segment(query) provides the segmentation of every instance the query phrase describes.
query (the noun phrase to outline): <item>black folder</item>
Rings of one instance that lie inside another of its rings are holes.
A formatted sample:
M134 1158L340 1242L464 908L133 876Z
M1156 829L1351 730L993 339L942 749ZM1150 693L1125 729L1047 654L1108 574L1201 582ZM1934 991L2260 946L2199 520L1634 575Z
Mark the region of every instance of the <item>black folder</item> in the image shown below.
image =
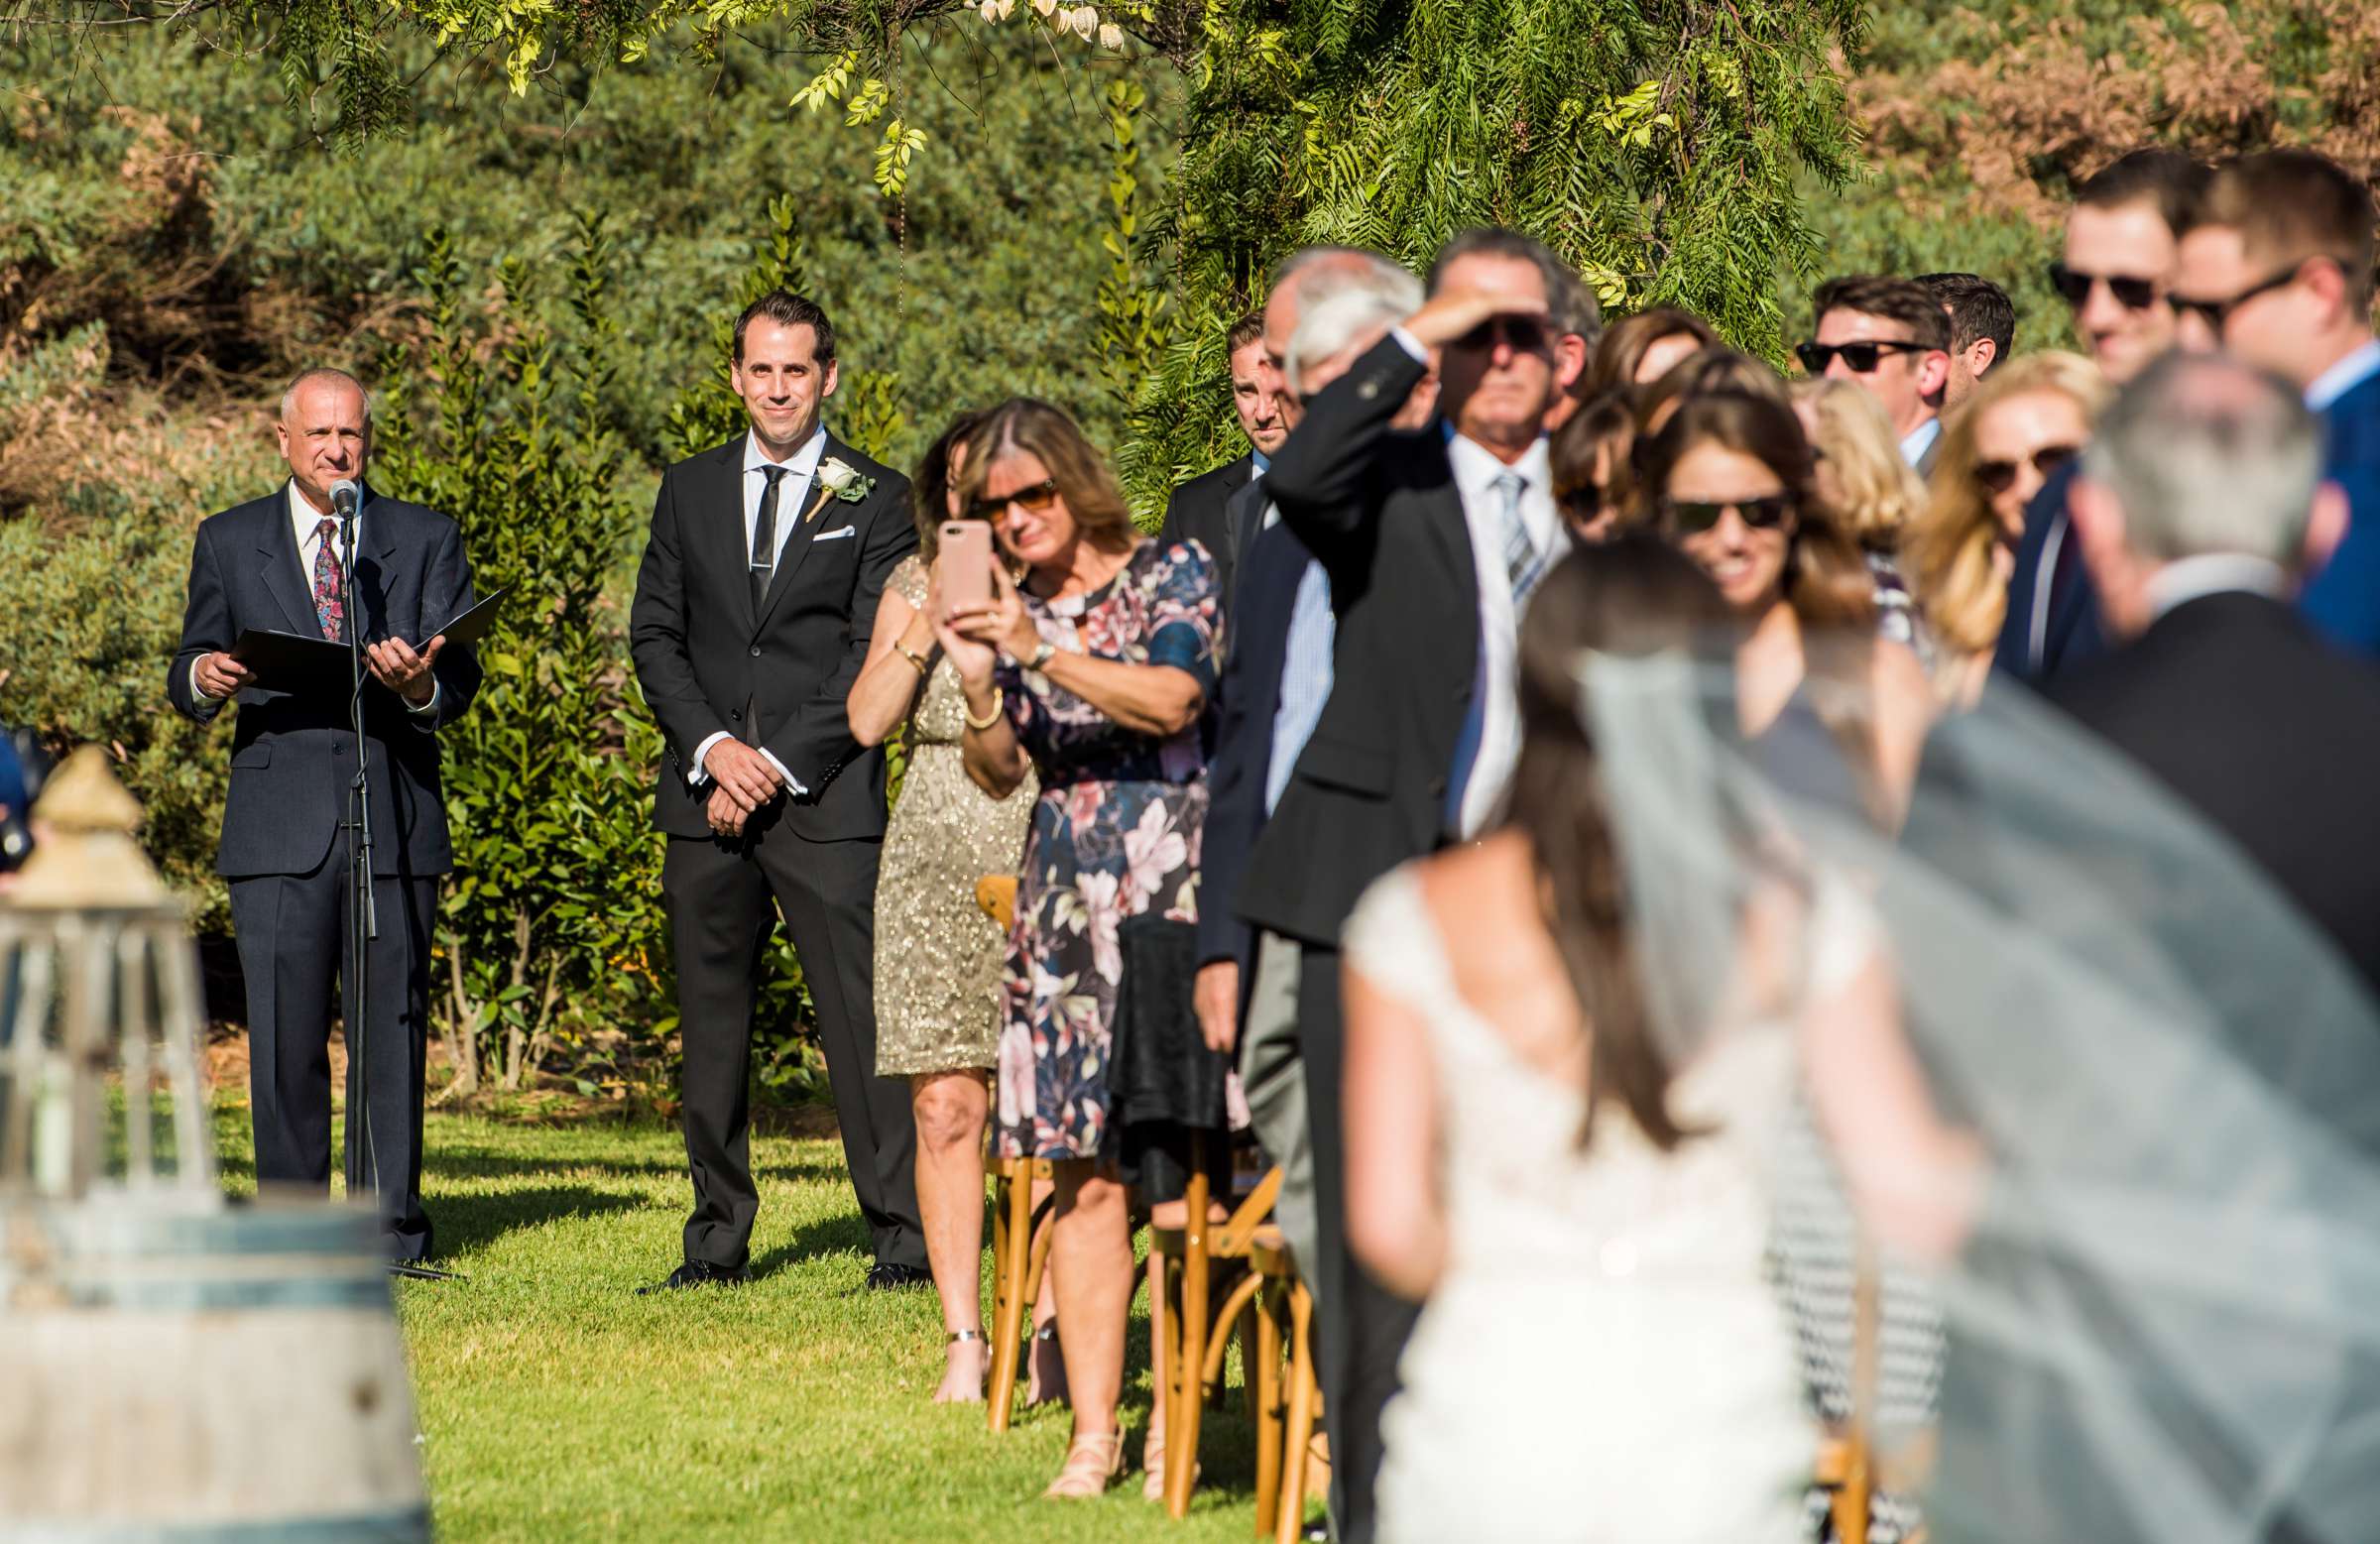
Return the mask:
M293 692L327 685L343 689L349 681L349 646L320 637L258 629L245 630L229 653L256 673L255 685L266 690ZM443 635L448 648L476 643L490 631L504 589L488 595L414 646L418 649L430 638Z

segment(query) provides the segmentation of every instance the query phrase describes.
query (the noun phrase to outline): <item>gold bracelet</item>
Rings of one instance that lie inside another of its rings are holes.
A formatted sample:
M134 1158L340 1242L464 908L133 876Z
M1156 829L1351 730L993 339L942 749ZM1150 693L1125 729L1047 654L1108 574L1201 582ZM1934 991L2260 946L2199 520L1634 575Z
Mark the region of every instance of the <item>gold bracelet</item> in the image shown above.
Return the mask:
M930 674L931 666L927 657L923 654L908 648L896 640L894 647L897 653L913 666L922 677Z
M980 720L962 703L963 718L968 728L979 731L988 730L1000 721L1005 704L1005 689L996 686L993 703L988 713Z

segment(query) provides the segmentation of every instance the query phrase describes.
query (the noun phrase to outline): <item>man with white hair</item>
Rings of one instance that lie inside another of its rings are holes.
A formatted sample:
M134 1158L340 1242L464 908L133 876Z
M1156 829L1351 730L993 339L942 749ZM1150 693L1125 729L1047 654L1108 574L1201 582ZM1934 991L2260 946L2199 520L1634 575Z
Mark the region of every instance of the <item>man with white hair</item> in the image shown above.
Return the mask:
M2359 856L2379 852L2380 675L2318 634L2292 602L2305 574L2319 568L2346 531L2346 497L2322 477L2323 425L2295 390L2228 357L2172 355L2148 368L2100 418L2071 499L2071 513L2115 650L2050 682L2050 698L2168 785L2258 862L2380 989L2380 869Z
M459 528L445 515L384 496L365 477L372 440L370 398L347 372L319 367L299 374L282 398L277 439L291 475L273 493L203 520L196 531L181 639L166 679L173 707L205 725L237 702L216 871L225 877L247 997L256 1176L261 1184L327 1190L331 1121L329 1038L337 983L349 1049L345 1178L350 1195L377 1194L385 1247L397 1261L421 1261L433 1247L418 1188L431 928L437 881L454 863L441 796L437 730L466 711L481 678L471 649L432 635L475 603ZM362 698L373 819L373 903L379 926L367 953L369 1002L358 1006L342 940L350 936L348 797L356 752L345 671L318 680L263 679L230 652L249 630L299 634L341 644L360 633L370 673ZM351 542L340 529L332 489L348 482L361 488ZM345 611L347 565L361 616Z
M1210 773L1211 803L1202 846L1200 964L1195 996L1205 1039L1219 1051L1237 1049L1258 1142L1285 1174L1275 1214L1296 1258L1310 1264L1315 1256L1312 1169L1296 1032L1297 944L1279 935L1260 935L1236 915L1239 882L1252 848L1331 691L1334 630L1327 577L1295 534L1281 524L1258 482L1246 491L1237 524L1250 534L1237 588L1233 643L1221 691L1222 720ZM1285 263L1265 314L1286 336L1275 359L1283 416L1294 427L1306 394L1320 390L1422 303L1421 286L1408 272L1371 254L1324 248L1320 260L1305 252ZM1406 408L1406 421L1414 428L1426 423L1435 393L1427 383Z

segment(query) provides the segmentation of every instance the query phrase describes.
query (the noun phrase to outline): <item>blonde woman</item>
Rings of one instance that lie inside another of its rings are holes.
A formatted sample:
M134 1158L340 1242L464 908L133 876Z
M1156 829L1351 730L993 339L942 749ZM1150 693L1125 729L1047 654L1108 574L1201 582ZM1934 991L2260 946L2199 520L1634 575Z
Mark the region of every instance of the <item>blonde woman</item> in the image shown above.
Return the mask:
M1928 499L1925 485L1903 456L1888 419L1873 395L1848 379L1820 378L1795 381L1791 388L1792 401L1817 459L1817 488L1844 532L1857 542L1875 582L1879 637L1910 646L1930 667L1932 649L1903 576L1900 553L1904 531L1923 513Z
M1906 566L1921 613L1940 647L1935 671L1937 694L1954 707L1970 704L1981 691L2000 631L2009 581L2028 507L2056 468L2080 452L2113 390L2090 361L2071 352L2053 351L2020 357L1991 371L1945 432L1929 506L1904 542Z

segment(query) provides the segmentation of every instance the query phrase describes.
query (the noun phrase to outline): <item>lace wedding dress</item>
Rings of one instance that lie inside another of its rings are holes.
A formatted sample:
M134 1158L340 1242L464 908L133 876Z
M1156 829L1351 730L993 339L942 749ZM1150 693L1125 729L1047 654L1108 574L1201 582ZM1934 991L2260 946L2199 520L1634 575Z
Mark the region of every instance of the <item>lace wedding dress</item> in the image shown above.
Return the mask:
M1819 1435L1803 1407L1790 1324L1763 1271L1771 1215L1762 1162L1793 1086L1793 1048L1782 1026L1731 1034L1672 1078L1671 1111L1699 1134L1663 1154L1615 1105L1599 1110L1593 1145L1580 1149L1584 1097L1523 1063L1461 996L1416 875L1400 868L1372 887L1346 929L1347 958L1376 988L1410 1005L1427 1023L1439 1097L1441 1187L1449 1228L1448 1265L1400 1362L1402 1388L1382 1419L1386 1455L1378 1490L1384 1540L1610 1541L1614 1544L1758 1544L1793 1540Z

